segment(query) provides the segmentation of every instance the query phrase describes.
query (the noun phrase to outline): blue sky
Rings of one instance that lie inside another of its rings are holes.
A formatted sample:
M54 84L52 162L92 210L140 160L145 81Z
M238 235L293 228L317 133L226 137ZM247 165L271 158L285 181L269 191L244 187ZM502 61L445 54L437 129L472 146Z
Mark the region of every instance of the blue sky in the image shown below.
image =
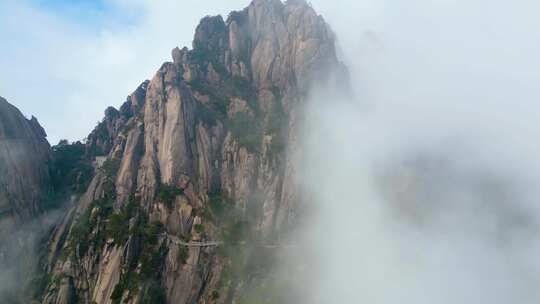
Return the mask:
M36 6L44 9L54 14L60 15L66 18L77 20L80 22L92 24L99 22L103 15L113 13L114 7L102 0L30 0Z
M99 11L100 10L106 10L108 6L103 0L31 0L35 3L40 6L46 7L55 10L59 10L83 8Z
M124 9L112 0L28 0L32 5L58 17L67 19L81 26L85 26L95 30L108 23L113 23L126 25L135 22L136 18L145 12L138 11L132 7L129 9Z

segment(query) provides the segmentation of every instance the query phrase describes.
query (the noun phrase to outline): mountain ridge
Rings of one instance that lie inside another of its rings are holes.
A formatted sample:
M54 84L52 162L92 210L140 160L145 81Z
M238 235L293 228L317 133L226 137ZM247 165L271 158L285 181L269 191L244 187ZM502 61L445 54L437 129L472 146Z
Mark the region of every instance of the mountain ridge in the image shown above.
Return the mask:
M172 52L173 61L164 63L152 79L142 83L119 109L107 108L102 122L90 133L84 146L86 159L95 161L97 169L87 188L55 228L48 243L37 299L42 303L184 303L212 303L249 302L251 285L262 284L258 272L270 272L276 256L272 249L246 244L275 243L294 227L297 205L302 199L296 183L294 157L300 150L298 139L303 110L311 89L347 79L346 70L336 56L334 35L322 18L304 1L254 0L246 9L231 13L225 22L221 16L203 18L196 29L192 50L175 48ZM220 242L220 247L181 246L190 243Z

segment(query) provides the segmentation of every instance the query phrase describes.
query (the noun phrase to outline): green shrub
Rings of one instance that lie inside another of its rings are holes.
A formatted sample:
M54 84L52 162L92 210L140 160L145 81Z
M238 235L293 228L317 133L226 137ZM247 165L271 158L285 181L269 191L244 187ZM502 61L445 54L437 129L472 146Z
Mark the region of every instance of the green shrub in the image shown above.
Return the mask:
M141 277L146 280L154 276L159 273L161 265L161 259L163 254L162 249L158 244L158 236L162 234L164 229L162 224L158 222L151 223L149 224L144 221L140 221L138 227L131 233L139 235L141 242L140 256L137 257L141 265ZM133 263L135 266L137 263Z
M234 211L234 202L233 202L219 193L209 193L208 195L209 197L208 208L205 208L205 211L211 213L211 216L208 216L207 219L211 219L217 222L223 222L227 217L229 212Z
M129 227L129 222L132 217L136 207L137 207L134 198L130 198L128 202L122 207L120 211L116 213L112 213L108 216L107 227L107 236L113 239L116 244L120 244L127 240L130 234Z
M209 194L209 205L210 209L214 216L215 216L219 218L223 215L224 211L224 203L221 195L217 194Z
M246 113L242 112L236 114L234 118L229 121L228 125L232 135L237 142L242 146L246 147L249 151L254 152L258 151L260 147L262 141L262 137L260 125L255 119L251 117Z
M182 245L178 245L179 254L178 254L180 262L183 264L186 264L189 256L189 251L188 247Z
M206 67L206 64L214 60L214 56L211 52L206 49L202 48L196 48L191 51L191 59L195 62Z
M211 87L211 86L202 80L196 79L189 82L192 89L200 93L209 97L209 102L212 109L209 109L209 111L215 111L211 115L218 119L225 119L226 117L228 105L230 104L230 99L225 92L219 90L219 89ZM203 105L199 107L204 107Z
M198 78L197 78L190 80L189 84L192 90L199 92L201 94L211 96L215 93L214 92L213 88L203 80Z
M116 199L116 186L113 180L109 179L107 179L102 183L103 195L104 199L112 204Z
M132 271L127 272L122 274L119 281L115 286L112 293L110 298L113 304L119 304L125 291L128 291L128 295L131 295L138 290L140 283L140 279L138 274Z
M113 215L113 207L114 199L106 195L101 199L92 202L84 213L79 216L72 228L68 242L68 246L71 253L78 253L79 256L83 256L92 245L98 250L104 244L106 239L111 236L111 225L103 226L99 225L105 218L115 218L113 226L115 231L114 235L118 241L121 239L120 235L127 235L123 226L127 227L127 223L123 220L129 216L125 214ZM124 208L120 213L126 213L127 208ZM95 235L91 235L95 231Z
M161 272L162 261L165 253L164 247L158 245L158 237L163 231L163 226L160 222L148 223L145 218L139 218L135 226L125 235L136 235L140 243L141 247L131 259L124 269L119 282L115 287L111 296L112 303L120 303L123 295L127 290L130 297L138 290L143 283L152 282L158 278ZM121 212L111 217L116 218L129 217L128 215L133 213L134 207L129 206L136 203L131 199L129 204L124 207ZM159 302L161 298L145 292L142 303L164 303ZM139 273L137 270L139 263L141 265ZM125 223L126 228L128 223Z
M141 265L141 276L146 279L150 278L156 274L159 273L161 269L162 251L160 247L148 250L148 252L142 254Z
M215 291L212 291L211 295L211 299L213 300L217 300L220 296L219 292L217 290L213 290Z
M79 257L85 255L89 248L90 242L89 238L90 234L93 230L94 223L91 218L91 212L92 208L90 208L80 216L71 231L69 245L73 253L77 253Z
M78 141L70 144L67 140L61 140L58 145L52 147L52 164L50 173L53 190L42 202L41 207L43 210L47 210L59 207L62 202L66 201L71 194L79 194L85 192L93 176L94 170L90 160L86 156L86 145Z
M125 217L123 213L114 213L109 216L108 221L108 232L109 236L113 239L116 244L120 244L125 241L128 237L129 230L129 226L128 224L129 218Z
M200 65L201 69L206 70L209 64L211 63L215 71L222 77L226 77L228 73L227 69L219 62L219 58L220 54L217 50L211 49L204 47L195 47L191 52L191 59L195 62Z
M201 224L195 224L194 227L195 232L199 233L199 234L203 232L204 232L204 226Z
M163 231L164 230L163 225L159 222L152 222L154 223L144 225L143 234L144 232L143 236L145 241L145 245L149 246L153 246L157 244L158 240L158 235L160 235Z
M240 97L244 99L249 100L253 99L254 95L254 91L248 79L238 76L232 76L227 80L225 84L229 94L231 95Z
M182 189L172 185L164 184L160 184L158 188L158 192L157 196L158 200L164 203L167 207L171 208L173 203L176 196L184 194Z
M113 301L110 303L115 304L120 304L124 290L124 288L118 283L114 288L110 298Z
M158 282L155 282L151 283L141 302L143 304L165 304L166 302L166 296L164 288L160 286Z
M111 179L115 179L120 167L121 162L120 159L114 158L108 158L103 164L100 169L104 173L107 178Z
M212 126L216 126L219 115L214 111L210 109L203 105L198 105L197 108L197 114L196 116L205 124L212 127Z

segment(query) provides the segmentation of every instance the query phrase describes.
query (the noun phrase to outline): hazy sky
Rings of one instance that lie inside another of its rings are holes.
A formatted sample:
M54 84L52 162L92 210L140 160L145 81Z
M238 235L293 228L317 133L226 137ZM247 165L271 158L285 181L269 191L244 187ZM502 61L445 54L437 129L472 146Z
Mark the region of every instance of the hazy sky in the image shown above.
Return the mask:
M310 203L319 206L319 215L307 228L307 240L314 244L316 276L308 276L307 294L314 297L305 303L447 304L454 303L484 303L503 304L540 302L540 264L540 173L540 90L540 61L537 55L540 49L540 20L535 16L540 5L537 1L437 0L383 1L368 8L354 21L347 17L363 10L357 9L343 15L343 20L331 17L353 75L356 98L344 102L323 94L314 94L309 114L303 161L307 162L299 181L306 185ZM361 35L365 28L373 32Z

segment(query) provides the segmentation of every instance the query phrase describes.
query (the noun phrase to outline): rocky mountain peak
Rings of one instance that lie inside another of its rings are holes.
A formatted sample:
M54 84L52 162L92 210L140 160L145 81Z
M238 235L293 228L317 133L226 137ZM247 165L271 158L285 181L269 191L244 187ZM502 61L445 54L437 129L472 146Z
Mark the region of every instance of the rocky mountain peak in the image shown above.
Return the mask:
M334 35L325 22L305 1L288 1L284 3L278 0L255 0L244 10L231 12L225 23L221 16L207 17L203 18L196 30L192 51L177 48L173 50L173 58L175 63L183 68L187 81L200 76L191 66L199 61L211 63L211 67L203 67L201 72L206 76L210 75L210 80L217 81L220 68L231 77L238 77L253 81L257 87L276 87L282 89L294 87L307 92L312 77L324 78L328 74L322 72L340 67L335 54Z
M243 298L253 275L250 271L239 273L257 249L239 243L273 241L295 224L295 209L300 198L294 180L293 154L301 152L297 143L299 121L310 87L322 85L344 70L336 56L333 33L321 17L305 1L254 0L246 9L232 12L225 21L221 16L205 17L196 28L192 48L175 48L172 52L173 62L165 62L151 80L141 84L119 109L107 108L103 120L88 137L86 144L88 157L95 158L98 169L86 192L64 219L51 238L46 266L53 280L46 282L42 302L47 303L159 303L229 303ZM225 244L223 250L210 246L192 246L188 244L217 244Z
M193 49L203 52L218 52L228 46L224 44L228 42L222 38L226 37L227 32L227 28L225 23L222 17L218 15L219 16L208 16L202 19L199 25L197 26L193 42Z

